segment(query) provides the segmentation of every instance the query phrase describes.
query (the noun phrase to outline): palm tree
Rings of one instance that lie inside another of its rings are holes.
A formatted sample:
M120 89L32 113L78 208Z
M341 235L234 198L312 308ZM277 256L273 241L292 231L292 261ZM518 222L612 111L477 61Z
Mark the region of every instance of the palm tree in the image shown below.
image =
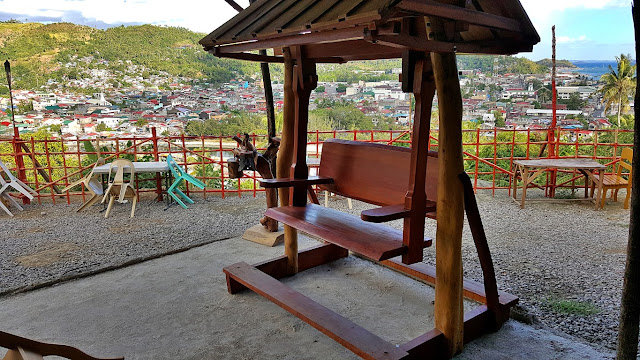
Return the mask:
M617 105L617 113L618 127L620 127L620 117L622 112L628 110L629 106L629 96L634 94L636 85L636 65L631 65L632 60L629 55L620 54L620 57L616 57L617 65L617 72L609 65L609 72L601 76L600 81L604 83L604 87L599 90L603 97L602 101L605 105L605 112L609 110L613 105Z

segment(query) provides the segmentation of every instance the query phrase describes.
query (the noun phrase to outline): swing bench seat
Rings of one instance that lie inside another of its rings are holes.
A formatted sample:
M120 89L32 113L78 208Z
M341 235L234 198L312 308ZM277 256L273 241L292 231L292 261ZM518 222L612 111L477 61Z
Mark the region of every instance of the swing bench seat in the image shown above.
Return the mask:
M319 176L308 179L268 179L260 181L264 188L291 187L307 187L311 185L318 185L319 189L380 206L376 208L363 211L360 218L332 209L313 204L302 206L287 206L268 209L265 215L292 227L376 261L381 261L405 254L408 248L403 244L403 231L378 223L405 218L411 213L403 204L409 179L410 149L401 147L334 139L330 139L324 142L319 170ZM437 153L429 151L425 189L428 199L435 199L437 191ZM428 200L425 209L425 216L435 219L436 202ZM431 246L433 240L425 238L423 248Z
M373 260L380 261L403 255L407 249L403 244L403 232L382 224L369 223L334 209L328 208L315 204L308 204L304 207L291 206L268 209L265 215L301 231L362 255ZM426 238L424 242L424 248L432 245L432 239Z

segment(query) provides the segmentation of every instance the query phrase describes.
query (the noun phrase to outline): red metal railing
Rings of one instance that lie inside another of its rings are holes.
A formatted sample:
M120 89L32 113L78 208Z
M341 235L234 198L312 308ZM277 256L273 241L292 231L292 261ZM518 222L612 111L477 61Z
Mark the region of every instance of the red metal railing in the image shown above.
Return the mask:
M54 204L61 201L70 203L72 197L85 197L84 190L79 187L72 192L56 193L61 189L90 170L99 155L108 161L118 157L125 157L135 161L159 161L171 154L180 165L207 184L205 190L196 189L186 186L186 193L201 193L204 197L212 193L219 193L223 197L229 194L250 194L254 196L262 190L257 183L258 175L247 171L244 179L230 179L225 171L226 159L232 156L231 151L237 144L230 137L210 136L159 136L153 131L151 137L133 137L92 140L22 137L0 138L0 158L26 183L38 191L37 202L49 198ZM463 130L463 145L465 169L472 178L475 189L508 190L513 179L513 161L520 159L538 158L543 145L547 143L546 131L488 129ZM559 130L556 135L556 154L562 158L578 157L595 159L608 166L607 172L613 172L613 166L623 147L631 147L633 142L633 132L624 130L599 130L588 133ZM352 131L312 131L308 133L308 153L310 157L318 157L321 152L322 142L328 138L338 138L408 147L411 143L411 132L406 130L383 131L379 130L356 130ZM559 170L556 186L562 188L575 188L584 184L580 173ZM159 176L138 174L135 179L140 192L160 192ZM251 135L251 139L260 151L267 147L267 137L263 135ZM435 128L431 133L428 149L437 150L438 132ZM545 189L550 179L542 177L534 186Z

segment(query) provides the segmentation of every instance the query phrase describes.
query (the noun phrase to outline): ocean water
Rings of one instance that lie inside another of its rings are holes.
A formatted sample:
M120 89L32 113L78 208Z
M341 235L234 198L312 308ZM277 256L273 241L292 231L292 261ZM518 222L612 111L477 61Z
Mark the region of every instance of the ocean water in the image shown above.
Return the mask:
M580 73L591 77L595 79L599 79L602 75L608 72L609 70L608 66L611 65L617 72L617 64L615 60L608 61L598 60L569 60L579 68L574 70Z

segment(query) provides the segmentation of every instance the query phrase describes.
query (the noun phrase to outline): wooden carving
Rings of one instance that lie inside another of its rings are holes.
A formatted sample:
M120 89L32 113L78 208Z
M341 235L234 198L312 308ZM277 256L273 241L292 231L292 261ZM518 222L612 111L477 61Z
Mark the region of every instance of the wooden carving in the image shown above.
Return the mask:
M234 158L228 160L229 178L242 178L244 170L251 170L256 171L265 179L272 179L274 176L271 170L271 164L276 161L277 155L281 141L279 137L270 137L267 149L260 155L254 145L251 143L249 135L245 133L243 139L235 135L233 139L238 143L238 147L233 149ZM267 208L277 207L277 189L266 189ZM265 216L259 222L271 232L278 232L278 224L275 220Z

